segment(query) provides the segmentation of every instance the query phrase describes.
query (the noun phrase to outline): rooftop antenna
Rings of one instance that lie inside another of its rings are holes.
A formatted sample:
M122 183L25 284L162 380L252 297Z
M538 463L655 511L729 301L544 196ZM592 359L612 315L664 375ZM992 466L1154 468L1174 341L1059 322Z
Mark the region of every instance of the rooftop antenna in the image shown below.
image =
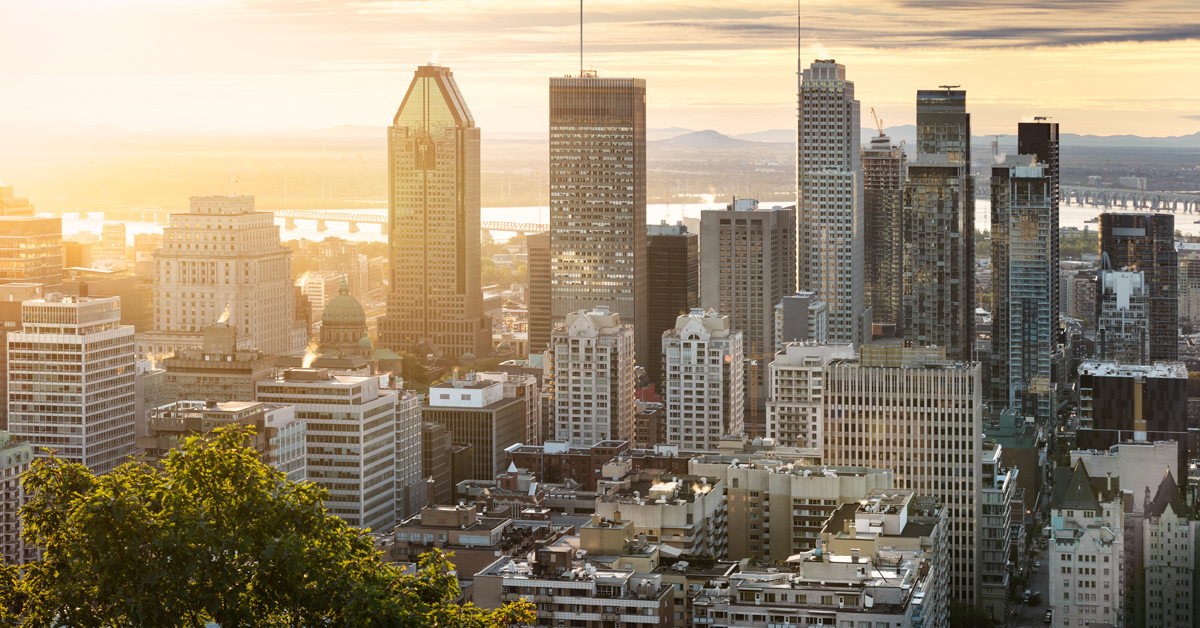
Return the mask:
M947 90L954 89L962 86L960 85L940 85L939 87Z
M583 0L580 0L580 76L582 77L584 74L583 49L583 19L584 21L583 13Z

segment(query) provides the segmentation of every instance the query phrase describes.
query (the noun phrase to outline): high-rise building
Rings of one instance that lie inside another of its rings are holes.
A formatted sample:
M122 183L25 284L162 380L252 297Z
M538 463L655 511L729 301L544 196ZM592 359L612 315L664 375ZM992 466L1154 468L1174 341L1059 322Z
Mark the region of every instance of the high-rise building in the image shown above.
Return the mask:
M743 432L743 333L732 328L730 317L697 308L677 318L675 325L660 335L661 350L664 356L664 379L662 392L667 412L667 429L663 442L680 447L680 451L715 451L723 434L739 434Z
M471 373L463 379L454 379L431 386L426 402L422 407L422 421L444 425L455 440L472 444L471 476L463 479L490 480L505 469L505 448L522 441L525 433L526 399L505 397L503 382L476 379Z
M828 309L825 303L815 292L802 291L792 295L786 296L774 307L775 315L775 336L774 349L776 353L783 351L786 344L796 342L811 342L822 343L828 340Z
M148 337L187 333L198 335L203 328L219 320L226 321L254 346L271 355L302 349L308 337L294 326L290 249L282 246L272 213L255 211L253 196L192 196L189 213L171 214L169 226L165 227L163 248L154 253L154 287L155 331L146 333L146 344L155 344ZM167 354L196 344L173 343Z
M766 436L785 446L806 448L821 447L823 442L824 406L823 374L825 366L833 359L849 359L853 357L853 348L851 344L800 343L787 343L768 367L769 395L766 404Z
M397 398L395 421L395 467L396 489L396 510L397 522L419 513L421 508L428 503L428 486L421 459L423 453L422 432L423 415L420 396L413 391L396 390Z
M1184 320L1193 320L1200 319L1200 244L1184 242L1178 242L1176 245L1179 262L1178 317Z
M977 549L981 555L981 607L997 621L1003 621L1011 574L1009 566L1013 548L1013 524L1022 524L1025 513L1018 511L1014 520L1012 507L1018 491L1018 469L1005 466L1002 461L1003 446L991 440L983 444L983 473L980 479L982 507L978 524L980 544Z
M458 358L468 353L477 358L491 354L492 321L484 314L481 286L480 219L480 132L450 70L432 63L418 68L388 132L390 282L386 316L379 321L381 346L422 356L432 353Z
M553 327L551 312L551 237L549 233L529 234L526 239L528 283L528 297L527 301L528 321L529 354L540 353L549 348L551 334Z
M504 397L512 399L523 399L525 403L525 410L524 433L522 439L523 443L532 445L540 443L544 440L541 433L542 418L541 413L541 390L536 376L526 373L502 372L479 372L475 374L476 379L483 381L499 382L503 385Z
M325 488L329 494L324 504L328 512L342 519L350 526L378 531L390 531L396 519L396 433L397 392L380 388L378 377L333 376L323 369L287 369L277 377L256 382L256 399L263 402L295 406L295 419L303 425L298 455L302 462L303 473L297 477L289 474L290 479L306 480ZM281 450L280 464L289 463L289 455Z
M554 330L551 341L552 373L554 392L553 410L556 432L554 439L579 447L589 447L597 442L608 440L632 441L634 436L634 330L624 324L621 315L600 307L590 311L581 311L567 315L563 325ZM551 439L551 434L543 434L544 438ZM463 438L456 431L455 438Z
M22 520L19 510L29 501L22 485L22 476L31 468L34 457L32 446L27 442L23 442L13 439L8 432L0 431L0 520L3 524L0 528L0 561L5 565L22 565L35 561L37 553L36 546L27 545L22 537Z
M29 199L21 197L14 197L14 186L0 186L0 216L9 217L7 216L33 217L36 215L33 205L29 203Z
M1097 274L1096 350L1094 355L1103 360L1114 360L1128 364L1149 364L1150 303L1143 272L1123 271L1112 270L1107 255L1102 255L1102 269Z
M320 257L320 267L322 271L331 271L346 277L348 285L349 294L359 301L365 300L370 289L368 282L368 261L367 256L359 253L358 243L335 237L326 237L318 246Z
M903 201L903 184L907 176L907 160L904 143L893 145L889 137L882 134L871 139L870 147L862 149L861 158L864 184L865 252L864 259L865 305L871 309L873 323L899 326L902 303L901 294L902 278L901 225Z
M993 315L990 371L990 398L994 409L1011 411L1046 424L1057 409L1056 388L1052 379L1052 363L1059 323L1057 291L1059 266L1051 261L1058 256L1053 249L1058 231L1051 176L1033 155L1008 156L1006 163L994 165L991 171L991 207Z
M635 339L637 359L642 364L648 355L648 334L641 332L645 325L647 298L646 227L646 81L634 78L600 78L592 71L581 75L550 79L549 157L552 323L556 327L565 324L566 317L578 311L604 307L640 332Z
M799 101L800 111L797 168L798 196L796 222L798 226L798 277L800 290L816 291L829 307L829 341L859 344L871 336L872 316L865 303L864 262L866 229L865 225L860 137L860 103L855 98L854 82L846 79L846 67L831 59L815 61L803 71Z
M964 362L970 361L974 332L974 181L970 171L970 115L965 108L965 90L918 90L917 101L917 161L908 166L908 181L904 184L902 232L903 303L901 317L904 327L904 338L915 345L946 347L949 359Z
M1174 216L1170 214L1105 213L1100 215L1100 251L1107 254L1114 270L1142 271L1145 275L1146 289L1150 301L1149 361L1175 361L1178 356L1178 257L1174 242Z
M1076 442L1080 449L1105 450L1123 441L1175 441L1180 443L1178 469L1186 469L1189 458L1198 453L1189 449L1195 441L1196 428L1190 427L1188 416L1188 371L1183 363L1162 362L1147 366L1088 360L1079 365L1079 427L1076 433Z
M450 452L452 446L451 435L444 425L434 422L422 421L421 426L421 469L422 477L427 478L427 503L432 506L453 504L454 487L451 481L452 475Z
M664 384L661 333L673 328L677 317L699 306L699 234L688 233L687 226L681 222L674 225L667 225L664 220L662 225L649 225L647 237L647 268L648 294L647 321L642 330L652 337L646 344L648 354L640 360L651 382Z
M1046 176L1050 178L1051 214L1049 222L1051 226L1050 239L1050 253L1049 264L1052 269L1059 269L1060 257L1060 221L1059 217L1061 197L1060 189L1059 140L1059 124L1040 121L1018 123L1018 154L1036 156L1036 165L1041 166ZM1050 281L1050 288L1053 299L1058 300L1061 288L1060 282ZM1057 312L1051 320L1057 322Z
M9 332L8 394L9 430L14 437L29 442L39 458L49 450L63 460L84 465L95 474L107 473L135 453L135 367L133 327L120 325L120 298L91 298L48 295L44 298L25 301L22 305L22 330Z
M36 299L43 297L41 284L5 284L0 286L0 324L4 329L4 334L0 342L0 391L0 430L7 430L8 398L7 392L8 380L8 357L7 332L20 329L22 320L22 304L25 300Z
M265 463L273 466L278 464L274 443L279 431L276 426L295 421L295 410L292 406L251 401L182 400L170 402L148 410L147 434L136 439L142 460L149 464L158 466L189 437L206 435L219 428L237 425L251 427L255 431L244 444L254 449Z
M256 381L272 377L277 357L255 349L238 349L236 328L224 323L215 323L203 329L203 346L198 349L182 349L162 360L164 371L161 404L196 399L223 402L247 401L254 398Z
M38 283L43 285L47 293L61 290L63 271L62 218L0 216L0 284L17 283Z
M823 442L825 464L892 468L896 473L896 487L938 497L949 509L951 561L950 587L953 595L967 604L978 604L981 598L980 564L982 556L977 544L981 510L983 377L979 363L960 363L947 359L945 348L905 348L900 341L878 341L862 346L859 359L832 359L824 369L825 411Z
M775 206L769 209L752 199L737 199L724 210L702 211L700 233L701 266L704 270L700 280L700 306L730 317L732 328L742 332L744 351L748 358L773 355L775 342L775 307L784 297L795 293L795 208Z

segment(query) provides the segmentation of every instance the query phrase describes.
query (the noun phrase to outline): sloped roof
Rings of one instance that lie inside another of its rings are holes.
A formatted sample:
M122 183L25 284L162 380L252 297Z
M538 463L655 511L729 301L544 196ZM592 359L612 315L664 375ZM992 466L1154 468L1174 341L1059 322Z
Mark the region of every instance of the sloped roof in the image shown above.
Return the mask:
M1078 460L1065 489L1059 501L1055 505L1055 509L1077 509L1098 511L1102 508L1091 485L1091 479L1082 460Z
M1154 498L1149 507L1147 516L1161 516L1169 505L1176 515L1187 515L1187 509L1179 492L1177 485L1168 469L1165 473L1158 487Z

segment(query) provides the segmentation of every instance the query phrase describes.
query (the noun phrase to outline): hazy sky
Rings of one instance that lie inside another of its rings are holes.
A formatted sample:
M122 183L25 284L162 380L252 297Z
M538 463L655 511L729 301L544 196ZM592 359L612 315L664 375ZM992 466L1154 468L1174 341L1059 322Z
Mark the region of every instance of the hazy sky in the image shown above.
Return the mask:
M388 125L416 66L434 59L452 69L479 125L487 131L546 131L548 77L578 72L578 2L521 0L0 0L0 129L62 122L115 124L134 129L249 130L328 127L341 124ZM1049 115L1068 133L1175 135L1200 132L1200 12L1194 0L808 0L801 4L805 62L827 55L846 65L863 105L864 126L874 106L887 126L913 123L915 89L958 83L966 90L976 133L1012 133L1021 118ZM797 7L791 2L590 0L585 5L585 64L604 75L647 78L649 124L739 133L794 126Z

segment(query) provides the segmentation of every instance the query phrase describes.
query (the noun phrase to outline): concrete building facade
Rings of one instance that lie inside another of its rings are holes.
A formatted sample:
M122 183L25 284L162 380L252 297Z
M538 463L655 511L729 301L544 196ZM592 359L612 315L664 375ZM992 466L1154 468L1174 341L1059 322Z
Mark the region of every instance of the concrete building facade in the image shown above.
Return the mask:
M697 308L677 318L673 328L662 333L660 343L665 365L663 395L667 416L666 443L678 446L681 451L713 451L723 434L743 433L743 333L732 328L730 317Z
M787 343L768 368L769 394L766 406L767 422L765 435L787 446L804 447L821 447L823 442L824 410L824 369L831 360L853 358L853 346L848 344L804 343Z
M555 329L551 337L554 402L555 439L584 447L606 440L632 440L634 424L634 330L625 324L621 315L601 307L591 311L582 310L567 315L562 326Z
M785 296L775 307L775 336L774 353L782 352L786 343L802 342L825 343L828 339L828 308L824 301L814 292L801 291L789 296Z

